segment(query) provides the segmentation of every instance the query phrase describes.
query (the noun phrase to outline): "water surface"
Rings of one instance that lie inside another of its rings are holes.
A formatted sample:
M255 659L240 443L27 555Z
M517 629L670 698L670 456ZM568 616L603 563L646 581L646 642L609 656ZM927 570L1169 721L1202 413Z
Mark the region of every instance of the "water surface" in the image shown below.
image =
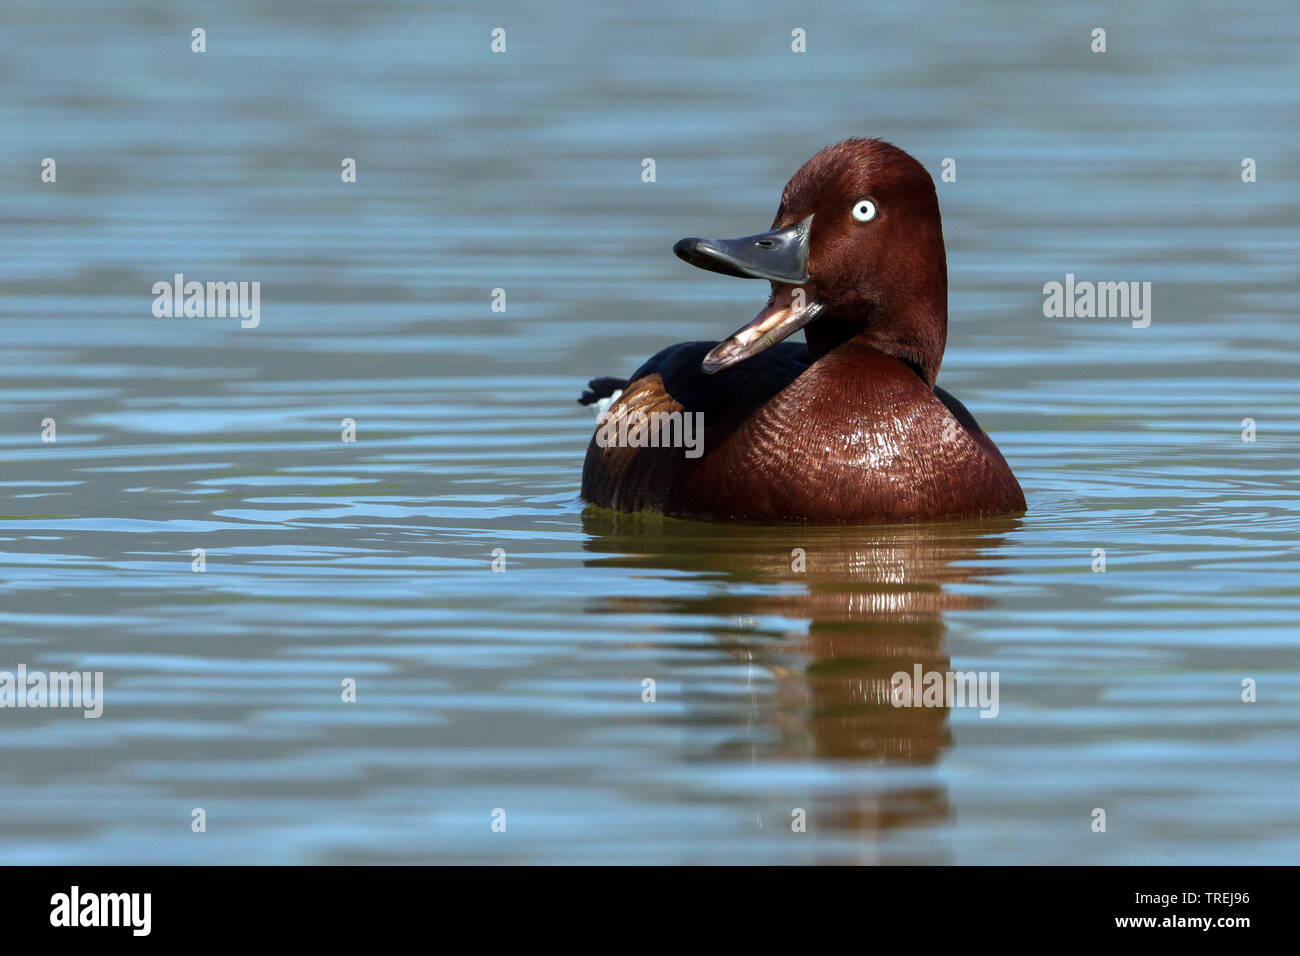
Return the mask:
M1300 18L1289 4L1114 4L978 10L953 2L885 9L715 3L618 10L595 4L120 4L59 0L5 9L0 39L0 461L0 669L103 670L105 714L0 710L0 859L12 863L196 862L1292 863L1300 846L1296 782L1300 727L1300 577L1296 345ZM729 334L761 305L762 287L688 269L669 252L681 235L743 235L768 227L785 179L819 147L849 135L883 135L938 173L954 157L958 180L939 183L950 267L950 338L940 382L972 408L1022 480L1031 509L1023 519L885 528L733 528L587 512L576 494L593 416L573 401L591 375L624 375L666 343ZM262 282L262 321L153 318L151 285L180 272L193 279ZM1153 321L1043 318L1042 285L1065 277L1153 283ZM884 697L891 673L923 668L999 673L1000 711L895 708ZM1108 53L1088 51L1093 26L1108 29ZM207 29L208 53L190 52L192 27ZM357 183L340 182L342 158L357 159ZM807 30L808 53L789 51L794 27ZM496 26L508 30L505 55L488 50ZM57 183L38 178L45 156L57 159ZM1242 158L1257 160L1258 182L1241 182Z

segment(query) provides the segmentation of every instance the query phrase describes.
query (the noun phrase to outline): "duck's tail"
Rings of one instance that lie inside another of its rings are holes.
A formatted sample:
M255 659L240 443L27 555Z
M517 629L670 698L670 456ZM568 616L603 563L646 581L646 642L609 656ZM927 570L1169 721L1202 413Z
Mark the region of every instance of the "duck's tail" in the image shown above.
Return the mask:
M590 405L595 404L603 399L609 399L628 387L629 380L613 377L600 377L589 380L588 387L577 400L581 405Z

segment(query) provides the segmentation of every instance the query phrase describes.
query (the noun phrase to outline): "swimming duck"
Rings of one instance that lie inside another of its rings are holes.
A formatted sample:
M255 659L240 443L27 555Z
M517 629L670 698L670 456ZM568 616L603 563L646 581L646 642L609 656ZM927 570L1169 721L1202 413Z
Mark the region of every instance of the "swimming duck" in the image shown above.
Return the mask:
M643 511L687 518L754 522L875 523L1023 513L1024 494L1001 453L963 404L934 384L947 341L947 260L936 192L928 171L908 153L879 139L853 138L822 150L799 169L785 186L771 231L738 239L681 239L673 248L678 258L707 271L771 282L771 296L754 319L723 341L680 342L655 354L628 378L594 378L578 402L608 404L586 453L581 492L585 501L626 512ZM645 421L664 422L665 445L681 444L673 413L686 423L703 422L702 448L649 447ZM803 329L806 345L784 340Z

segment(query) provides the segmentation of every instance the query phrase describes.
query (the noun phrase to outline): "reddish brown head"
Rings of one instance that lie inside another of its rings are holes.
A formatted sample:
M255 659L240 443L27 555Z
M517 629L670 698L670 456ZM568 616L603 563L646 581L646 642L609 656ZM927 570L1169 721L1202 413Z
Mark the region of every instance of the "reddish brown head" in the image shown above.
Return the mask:
M935 382L946 342L947 308L946 260L937 198L931 177L918 161L902 150L878 139L851 139L824 149L807 162L787 183L771 232L736 240L684 239L674 247L680 257L701 267L733 275L770 279L773 293L767 307L750 323L716 348L705 360L704 371L712 372L744 360L804 327L813 360L852 337L910 364L930 386Z

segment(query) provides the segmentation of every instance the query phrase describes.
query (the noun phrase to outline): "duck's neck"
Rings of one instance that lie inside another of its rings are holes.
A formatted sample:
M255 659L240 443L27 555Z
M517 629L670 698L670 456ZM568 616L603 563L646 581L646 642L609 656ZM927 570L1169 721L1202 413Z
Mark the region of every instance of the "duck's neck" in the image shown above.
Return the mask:
M811 360L815 362L836 347L861 333L864 328L859 321L842 319L834 315L824 315L805 328L805 334Z
M814 362L840 345L852 339L875 350L898 359L913 368L929 387L934 386L946 343L947 312L945 287L939 294L910 302L904 310L885 308L870 308L865 316L860 314L848 317L831 314L820 317L805 329L810 358Z

